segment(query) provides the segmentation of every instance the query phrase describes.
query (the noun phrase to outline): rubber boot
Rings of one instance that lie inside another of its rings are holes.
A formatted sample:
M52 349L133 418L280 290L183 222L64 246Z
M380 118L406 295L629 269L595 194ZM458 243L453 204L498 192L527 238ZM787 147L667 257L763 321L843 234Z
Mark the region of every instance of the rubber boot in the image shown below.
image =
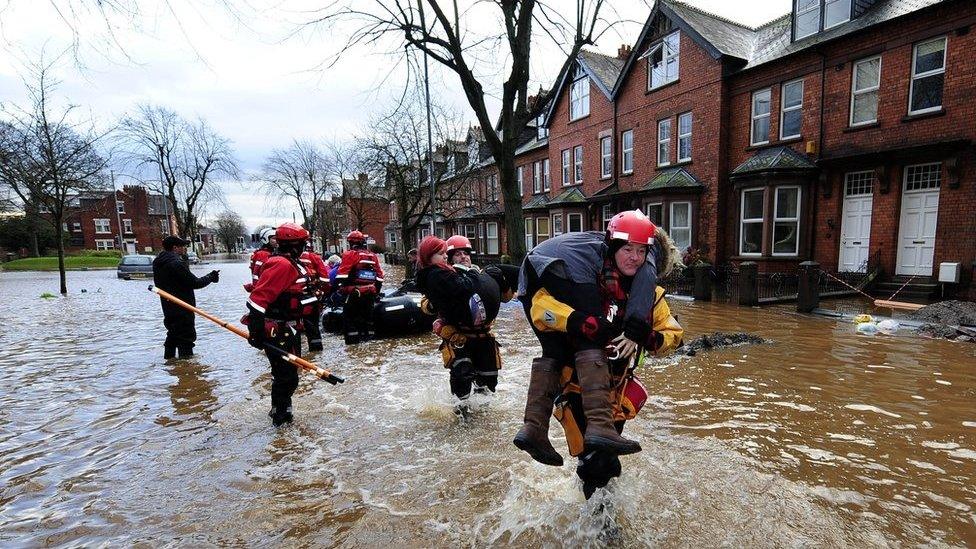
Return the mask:
M578 351L575 356L575 368L581 387L583 409L586 420L586 431L584 437L584 446L589 450L602 450L617 455L625 455L640 452L641 448L640 443L621 437L614 426L612 415L611 388L611 376L608 362L604 350L600 349Z
M512 442L520 449L530 454L533 459L546 465L563 466L563 458L554 448L548 438L549 424L553 408L553 402L560 389L560 371L558 363L552 358L538 357L533 360L524 417L524 423Z
M164 359L167 360L172 359L176 357L177 350L175 346L165 345L164 348Z
M188 347L182 346L178 348L179 359L188 359L193 357L193 346Z
M292 407L290 406L281 411L274 407L272 407L268 414L272 421L273 427L280 427L285 424L293 421Z

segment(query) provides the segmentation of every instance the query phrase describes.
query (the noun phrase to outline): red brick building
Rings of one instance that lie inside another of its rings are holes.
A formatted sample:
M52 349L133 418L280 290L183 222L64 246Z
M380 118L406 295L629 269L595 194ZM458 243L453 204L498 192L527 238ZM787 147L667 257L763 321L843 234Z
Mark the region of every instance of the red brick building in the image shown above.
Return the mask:
M71 251L86 249L98 250L119 249L126 253L155 253L162 249L162 239L175 232L175 218L169 205L162 195L150 193L142 186L125 186L122 190L88 193L71 199L65 223L69 240L67 249Z
M370 243L385 249L387 245L385 228L390 223L390 204L383 188L375 185L369 181L366 174L358 174L356 179L342 181L343 191L343 203L345 207L345 225L341 230L342 236L355 229L367 234L371 240ZM343 237L342 245L345 250L347 246Z

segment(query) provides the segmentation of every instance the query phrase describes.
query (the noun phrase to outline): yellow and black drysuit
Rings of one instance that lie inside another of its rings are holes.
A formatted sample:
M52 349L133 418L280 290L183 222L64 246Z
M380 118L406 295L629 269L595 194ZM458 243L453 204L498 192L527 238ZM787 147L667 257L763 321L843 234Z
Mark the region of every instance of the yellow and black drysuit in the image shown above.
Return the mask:
M512 442L542 464L562 465L562 458L548 439L548 428L554 399L561 391L560 374L563 365L572 365L577 369L583 390L584 412L590 419L583 439L591 449L603 448L620 455L641 451L639 443L624 438L613 428L610 400L610 373L605 348L613 337L623 333L638 344L643 343L626 328L633 323L646 325L652 309L656 275L657 246L649 247L646 261L632 277L621 276L614 262L614 252L627 243L616 240L609 243L602 232L564 233L537 246L526 256L521 269L518 294L542 348L542 356L533 360L523 426Z
M491 332L491 325L498 313L501 296L501 290L495 278L479 270L465 268L461 266L431 265L417 272L417 287L425 296L421 306L425 313L437 315L439 319L435 323L435 331L442 339L440 350L445 368L450 369L450 385L452 394L463 400L469 397L473 389L480 391L495 391L501 362L498 344Z
M683 329L673 316L666 300L664 288L657 287L651 318L652 333L639 351L636 359L610 361L613 388L612 397L614 427L622 433L625 421L635 418L644 400L633 399L633 394L647 396L632 370L642 365L649 356L663 356L682 345ZM585 451L583 441L586 424L581 395L581 391L575 371L569 364L562 368L561 376L562 392L556 399L553 415L562 424L570 455L579 458L576 473L582 479L584 495L589 498L597 488L605 487L610 479L621 475L621 465L617 455L599 450ZM627 384L639 384L635 391Z

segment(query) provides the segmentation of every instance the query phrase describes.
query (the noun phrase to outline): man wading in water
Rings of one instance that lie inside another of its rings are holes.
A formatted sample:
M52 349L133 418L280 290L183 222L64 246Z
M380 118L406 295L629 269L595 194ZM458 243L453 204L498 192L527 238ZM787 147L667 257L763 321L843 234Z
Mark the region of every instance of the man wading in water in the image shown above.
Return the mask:
M153 260L153 271L154 285L191 305L196 305L194 290L219 281L219 271L214 270L202 277L197 277L191 273L187 264L183 257L186 253L186 246L191 242L171 234L162 241L164 250ZM195 314L165 299L160 298L167 335L164 344L164 359L173 359L179 352L179 358L184 359L192 357L196 338L195 323Z

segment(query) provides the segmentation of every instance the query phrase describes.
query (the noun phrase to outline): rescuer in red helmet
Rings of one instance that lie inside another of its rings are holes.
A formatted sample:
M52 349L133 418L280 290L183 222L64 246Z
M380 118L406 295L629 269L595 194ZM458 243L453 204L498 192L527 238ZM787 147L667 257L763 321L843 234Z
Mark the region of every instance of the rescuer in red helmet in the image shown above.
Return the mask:
M378 256L367 248L367 235L357 230L353 230L346 236L350 248L342 256L336 277L336 282L346 299L343 309L343 320L346 344L356 343L370 338L372 329L371 322L375 302L383 284L384 276Z
M302 319L310 313L317 298L306 268L300 263L299 259L309 237L309 231L294 223L285 223L278 227L276 234L278 245L276 252L264 264L247 301L249 342L254 347L265 351L270 362L272 373L271 397L272 405L269 415L276 427L292 421L292 396L298 384L298 372L295 366L283 359L278 352L265 348L264 344L269 343L290 354L301 355L301 332L303 328Z
M314 303L309 314L303 318L304 331L308 342L309 352L317 352L323 349L321 330L321 305L324 298L330 296L331 288L329 280L329 270L321 256L312 249L310 242L300 256L299 260L308 272L309 277L319 299Z
M586 451L599 451L614 455L625 455L641 451L640 443L621 437L622 423L616 425L612 413L610 355L617 359L627 359L641 346L654 347L656 337L648 321L654 302L656 283L656 227L641 211L625 211L611 218L606 232L567 233L542 242L526 256L521 269L518 294L542 347L542 356L533 359L523 425L513 443L543 464L562 465L562 457L552 446L548 438L549 418L553 411L553 402L562 389L560 376L563 365L573 365L575 378L581 388L584 430L583 443Z

